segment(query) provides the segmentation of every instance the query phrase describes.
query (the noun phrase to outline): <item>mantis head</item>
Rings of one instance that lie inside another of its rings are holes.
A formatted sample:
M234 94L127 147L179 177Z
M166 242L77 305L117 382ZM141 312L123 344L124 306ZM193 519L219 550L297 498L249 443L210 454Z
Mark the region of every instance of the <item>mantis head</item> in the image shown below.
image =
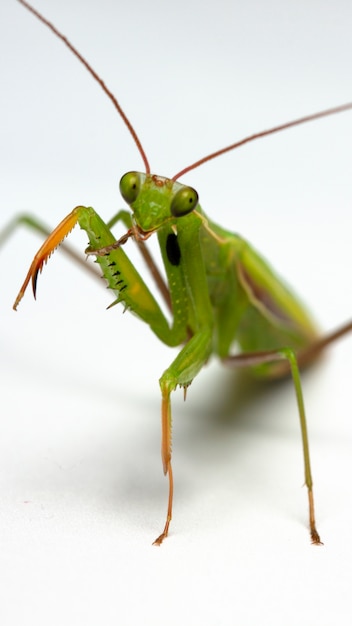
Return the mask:
M198 206L198 195L196 191L190 187L168 178L133 171L123 175L120 181L120 191L122 196L132 210L136 226L145 233L156 231L167 222L175 223L175 219L189 214Z

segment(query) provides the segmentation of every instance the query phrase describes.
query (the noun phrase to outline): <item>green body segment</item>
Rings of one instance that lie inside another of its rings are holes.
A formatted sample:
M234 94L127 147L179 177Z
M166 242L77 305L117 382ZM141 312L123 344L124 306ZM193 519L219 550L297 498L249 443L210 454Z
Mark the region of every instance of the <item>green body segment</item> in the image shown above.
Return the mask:
M208 231L201 232L202 244L209 290L215 319L215 352L222 358L227 357L236 342L243 352L264 351L289 346L295 350L305 347L313 341L318 335L315 325L307 312L294 294L286 286L281 279L248 242L239 236L224 230L213 223L209 223L210 230L218 235L219 240L215 240ZM270 374L271 364L264 364L255 367L256 373Z
M304 308L263 259L244 239L223 229L207 219L199 207L178 218L170 214L170 206L175 195L183 186L168 179L140 174L141 183L137 199L131 203L134 223L144 232L157 232L172 303L173 321L170 325L153 295L121 247L112 250L104 256L96 256L109 287L115 292L118 301L149 325L154 333L167 345L174 346L187 343L174 363L177 384L188 385L212 353L224 359L237 344L244 352L271 350L288 346L295 350L307 346L317 335L316 328ZM79 225L87 232L91 250L111 245L115 240L109 229L92 208L79 207ZM271 363L264 363L254 367L257 374L270 375Z

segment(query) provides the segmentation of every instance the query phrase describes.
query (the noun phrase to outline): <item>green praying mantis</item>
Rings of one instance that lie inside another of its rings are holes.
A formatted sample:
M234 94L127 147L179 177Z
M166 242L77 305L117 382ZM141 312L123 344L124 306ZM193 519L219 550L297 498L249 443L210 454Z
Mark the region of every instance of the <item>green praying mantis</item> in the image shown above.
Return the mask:
M302 437L305 479L308 495L310 533L313 544L321 543L315 520L313 489L306 420L299 369L312 362L330 343L352 330L352 321L322 338L307 312L258 253L243 238L220 227L207 217L199 205L197 191L178 182L182 176L209 161L254 140L288 128L351 109L351 103L313 114L250 136L206 156L169 178L152 174L146 154L134 129L115 97L85 59L57 29L24 0L18 0L59 38L83 64L110 99L129 131L143 161L145 172L127 172L120 180L120 191L130 210L121 210L106 224L91 207L77 206L47 238L36 254L14 304L15 311L31 281L35 297L38 275L53 252L77 224L88 234L87 256L94 256L109 287L116 295L112 305L121 304L148 325L156 336L169 347L181 346L180 352L160 378L162 435L161 450L164 474L168 477L169 487L166 521L154 544L160 545L168 534L172 515L173 493L173 479L171 459L171 394L179 386L185 391L212 355L216 355L227 366L233 368L249 367L254 374L263 378L275 378L291 375L295 390ZM171 324L152 292L124 251L131 238L137 243L160 293L172 315ZM157 235L166 275L166 283L148 250L147 241L153 234ZM126 234L116 241L110 229L120 221L126 229ZM241 349L233 353L234 343Z

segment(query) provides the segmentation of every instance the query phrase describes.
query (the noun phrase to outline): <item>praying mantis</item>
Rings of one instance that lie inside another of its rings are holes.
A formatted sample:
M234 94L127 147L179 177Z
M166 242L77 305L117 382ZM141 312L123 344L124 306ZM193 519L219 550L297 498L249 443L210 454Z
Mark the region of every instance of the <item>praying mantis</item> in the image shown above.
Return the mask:
M169 482L169 493L166 520L163 530L154 543L160 545L168 534L172 516L173 482L171 459L171 394L179 385L185 391L212 355L216 355L229 367L249 367L259 376L271 378L291 374L295 389L302 434L306 486L308 491L309 521L312 543L319 544L320 538L316 527L307 431L299 368L315 359L326 346L351 330L351 322L321 339L309 315L257 252L242 238L220 227L207 217L199 205L196 190L178 182L181 176L212 159L260 137L322 117L351 109L351 103L312 115L252 136L211 154L179 172L171 179L151 174L148 160L137 134L115 98L87 63L68 42L63 40L83 63L113 102L129 131L144 162L145 173L129 172L120 179L121 194L131 209L121 211L106 225L90 207L77 206L46 239L36 255L14 304L17 308L31 280L35 296L37 278L48 258L77 223L86 231L89 239L88 256L95 256L109 287L117 294L114 304L121 303L147 324L159 339L170 346L181 346L179 354L160 379L162 402L162 454L163 468ZM153 294L126 255L130 239L134 239L144 256L162 297L172 313L172 322L170 326ZM157 235L167 278L167 286L148 252L148 238ZM120 220L127 233L116 242L109 229ZM19 0L61 39L62 35L27 3ZM235 340L243 351L234 355L232 348Z

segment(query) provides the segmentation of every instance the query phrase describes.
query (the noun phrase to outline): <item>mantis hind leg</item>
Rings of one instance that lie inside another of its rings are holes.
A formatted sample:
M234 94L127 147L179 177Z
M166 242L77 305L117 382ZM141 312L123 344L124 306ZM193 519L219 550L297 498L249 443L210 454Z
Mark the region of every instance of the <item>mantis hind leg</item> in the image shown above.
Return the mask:
M309 344L304 348L300 349L297 354L297 362L300 367L304 367L308 365L318 358L323 351L329 346L345 336L346 335L352 332L352 319L334 330L321 336ZM289 369L287 366L286 371L282 367L282 372L278 371L278 376L289 374ZM285 365L284 361L281 365Z
M299 416L303 449L304 467L305 482L308 492L309 516L309 522L311 538L313 544L321 544L320 536L316 528L313 489L313 483L311 469L307 426L300 375L298 364L299 362L294 350L290 348L283 348L270 351L247 353L228 357L223 360L225 364L231 367L249 367L277 361L283 361L286 367L288 372L290 371L294 385Z

